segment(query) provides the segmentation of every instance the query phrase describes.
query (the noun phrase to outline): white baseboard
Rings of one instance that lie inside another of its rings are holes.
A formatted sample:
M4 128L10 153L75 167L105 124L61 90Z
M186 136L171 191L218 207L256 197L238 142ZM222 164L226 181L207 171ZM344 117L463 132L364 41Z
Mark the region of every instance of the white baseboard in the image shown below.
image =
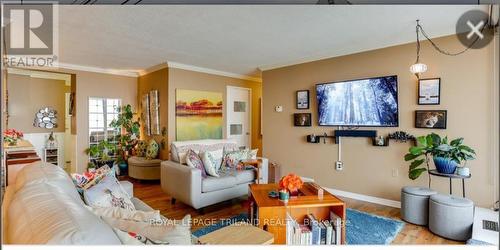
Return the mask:
M398 208L402 207L400 201L391 200L377 197L371 196L355 193L345 191L329 188L325 188L326 190L332 194L344 197L368 202L383 205Z

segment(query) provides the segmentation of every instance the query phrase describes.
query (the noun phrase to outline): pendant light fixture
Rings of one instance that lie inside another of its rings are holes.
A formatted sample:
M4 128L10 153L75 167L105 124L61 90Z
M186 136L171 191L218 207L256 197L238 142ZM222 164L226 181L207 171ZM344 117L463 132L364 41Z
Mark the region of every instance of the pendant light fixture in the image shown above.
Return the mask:
M420 46L419 33L419 29L420 25L419 24L419 20L417 20L416 31L416 44L417 42L416 62L412 65L410 67L410 72L416 75L417 78L419 78L421 73L423 73L427 71L427 65L423 63L420 62Z

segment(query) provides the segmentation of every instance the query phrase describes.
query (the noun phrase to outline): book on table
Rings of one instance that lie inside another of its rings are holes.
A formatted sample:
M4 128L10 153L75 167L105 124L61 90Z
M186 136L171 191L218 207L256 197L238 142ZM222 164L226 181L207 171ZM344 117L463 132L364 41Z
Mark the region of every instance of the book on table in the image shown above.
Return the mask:
M330 220L333 224L333 226L336 232L336 237L335 244L339 245L341 244L341 240L342 223L342 219L337 215L333 212L330 211Z

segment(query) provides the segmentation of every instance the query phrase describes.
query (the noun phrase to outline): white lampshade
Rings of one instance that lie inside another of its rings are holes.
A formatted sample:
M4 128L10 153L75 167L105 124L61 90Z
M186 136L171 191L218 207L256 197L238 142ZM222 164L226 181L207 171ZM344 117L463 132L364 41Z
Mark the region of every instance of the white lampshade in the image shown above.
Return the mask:
M417 74L426 72L427 70L427 65L426 65L422 63L416 63L410 66L410 72L414 73L412 74Z

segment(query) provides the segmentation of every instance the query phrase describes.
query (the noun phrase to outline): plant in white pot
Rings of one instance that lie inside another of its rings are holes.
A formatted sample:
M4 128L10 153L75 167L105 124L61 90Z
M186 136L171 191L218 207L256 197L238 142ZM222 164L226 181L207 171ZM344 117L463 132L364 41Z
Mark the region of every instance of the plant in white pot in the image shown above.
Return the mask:
M463 144L464 139L460 137L449 142L447 137L441 138L438 134L432 133L426 136L421 136L417 138L417 145L409 148L409 152L404 157L405 161L411 161L409 168L409 178L413 180L417 179L422 173L429 170L430 159L432 158L438 172L448 174L454 174L458 166L460 169L458 174L469 175L468 169L466 166L467 161L475 159L476 153L472 148ZM426 167L421 166L425 163Z

